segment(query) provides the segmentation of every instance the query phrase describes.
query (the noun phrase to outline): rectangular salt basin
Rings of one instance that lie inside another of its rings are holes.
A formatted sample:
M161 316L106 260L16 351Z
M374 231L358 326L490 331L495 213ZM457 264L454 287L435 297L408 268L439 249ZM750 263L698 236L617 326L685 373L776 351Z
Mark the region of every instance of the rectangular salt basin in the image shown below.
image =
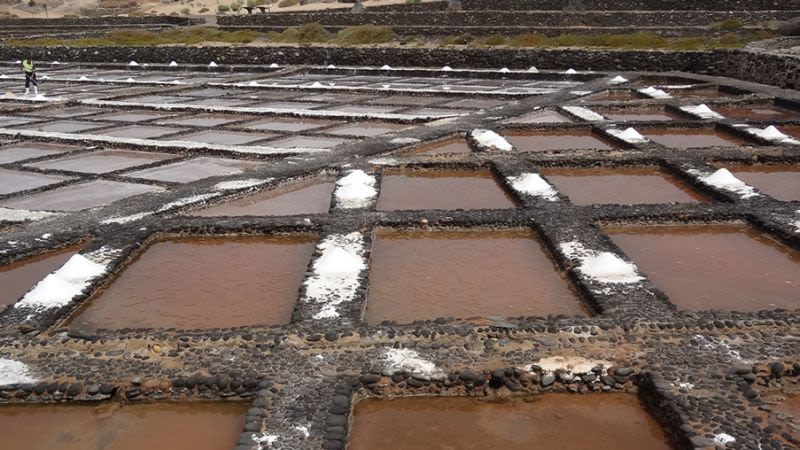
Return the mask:
M430 144L414 148L404 152L402 154L413 155L431 155L454 154L458 154L471 153L472 151L467 143L465 138L461 137L449 139L444 141L432 143Z
M0 292L0 308L13 303L19 299L29 290L46 276L60 267L71 257L83 249L87 244L83 244L52 251L20 260L0 267L0 284L3 288Z
M397 131L408 127L408 125L402 125L389 123L371 122L357 122L334 128L325 129L324 133L335 135L362 137L372 137L379 136Z
M797 111L790 110L771 105L732 105L727 107L719 106L713 106L713 110L726 117L740 119L759 121L784 120L797 119L800 115Z
M127 177L146 179L156 181L179 183L187 183L211 177L239 174L258 165L258 163L230 159L207 157L200 157L192 159L124 174Z
M44 132L69 133L78 133L89 130L103 128L113 124L107 123L71 120L59 120L55 121L33 124L29 124L18 128L22 128L29 130Z
M378 104L404 106L424 106L445 101L449 98L443 97L410 96L395 95L397 96L391 96L378 98L365 102L371 104Z
M800 165L790 165L786 164L766 165L740 165L726 166L735 176L743 181L747 184L756 188L778 200L783 201L800 201Z
M167 114L149 111L122 111L109 114L102 114L97 116L93 116L92 119L112 121L131 122L139 122L157 119L167 116Z
M175 140L195 142L210 144L229 145L244 145L277 136L272 133L256 133L232 131L223 131L216 129L211 129L170 138L170 140Z
M87 450L92 449L115 450L169 449L174 450L212 450L231 449L235 446L244 427L245 414L249 405L244 403L202 403L122 404L117 402L98 405L0 405L0 433L3 437L3 449L45 450Z
M182 128L157 126L139 125L132 125L119 128L115 128L98 133L107 136L122 138L152 139L185 131L188 129Z
M795 309L800 307L800 253L744 225L679 225L675 226L631 226L609 227L605 230L611 238L670 300L681 309L698 310L718 309L748 312L781 308Z
M650 122L664 122L677 120L683 118L675 114L662 109L640 109L632 108L606 109L598 108L594 110L612 121L621 122L637 121Z
M258 325L288 324L298 296L299 288L312 255L316 238L310 235L297 234L282 236L222 236L175 238L158 241L145 249L104 289L93 296L87 305L69 324L70 328L84 330L138 328L208 329Z
M18 143L0 147L0 164L16 162L58 154L80 149L82 147L77 147L54 144L50 144L34 142L27 142L23 143Z
M183 126L204 127L216 127L229 124L235 122L252 119L253 116L232 115L214 114L198 114L168 119L159 121L158 124Z
M0 195L4 195L44 187L50 185L59 183L73 179L69 177L58 175L50 175L31 172L25 172L2 169L0 169Z
M436 209L445 210L468 209L499 209L512 208L516 206L513 200L498 184L490 170L455 169L439 170L401 168L384 170L381 182L381 187L376 209L385 211L398 210L423 210Z
M243 128L262 131L300 132L319 128L337 123L332 121L311 119L292 119L275 117L247 123L240 126Z
M176 155L126 150L103 150L99 151L60 158L29 164L28 166L44 169L59 170L83 173L101 174L153 163L179 157Z
M630 90L611 90L593 94L588 96L584 98L585 100L600 101L626 101L633 100L639 98Z
M479 450L529 450L543 448L550 450L668 450L672 448L664 431L634 395L611 393L579 395L546 393L527 403L516 397L501 403L490 402L468 397L412 397L392 399L369 399L358 402L354 408L352 429L347 450L370 450L381 449L404 450L436 449Z
M327 214L330 208L332 193L335 187L335 180L330 177L321 177L289 183L264 192L233 201L224 203L199 211L192 212L186 215L209 217L228 216L278 216L316 214Z
M586 130L580 130L524 131L513 131L509 130L502 133L507 139L520 152L539 151L590 150L588 149L607 150L616 148L595 135L592 131Z
M165 191L161 187L130 183L102 180L97 180L89 182L71 185L57 189L38 193L3 202L0 206L33 210L70 211L76 211L110 204L119 200L137 195Z
M265 145L277 148L303 148L326 149L348 142L353 142L349 139L332 138L305 136L296 136L272 141Z
M640 129L640 133L644 135L649 139L670 148L680 149L683 150L693 148L703 148L719 146L722 147L734 147L747 144L744 140L724 132L715 129L701 128L672 128L658 129L655 128L651 129Z
M558 191L568 196L571 202L578 205L607 204L644 204L677 203L692 203L701 202L706 199L672 176L657 167L602 167L598 168L555 168L543 170L543 173Z
M586 315L586 310L547 255L534 234L530 230L478 231L461 230L453 231L403 231L381 230L375 233L372 252L366 313L366 321L372 326L389 319L402 323L446 317L462 318L496 316L544 316L551 314Z
M571 120L554 111L548 110L543 110L541 111L533 111L507 120L503 123L514 124L538 124L561 123L570 123Z

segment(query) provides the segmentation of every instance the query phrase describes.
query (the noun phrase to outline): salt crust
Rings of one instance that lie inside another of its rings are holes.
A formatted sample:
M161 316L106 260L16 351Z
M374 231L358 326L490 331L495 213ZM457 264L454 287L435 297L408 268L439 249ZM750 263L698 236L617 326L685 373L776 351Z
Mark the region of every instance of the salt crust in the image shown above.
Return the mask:
M724 119L724 116L714 111L705 104L701 104L696 106L684 106L680 107L681 110L702 119Z
M621 130L613 128L607 129L605 131L615 137L626 142L633 144L638 144L647 142L647 138L640 134L638 131L631 127L624 130Z
M736 440L734 437L726 433L718 433L720 434L716 434L712 440L715 444L720 445L725 445L729 443L735 442Z
M222 194L218 192L213 192L211 193L201 194L193 196L181 198L165 204L155 211L143 212L127 216L107 218L100 223L104 225L113 224L123 224L133 222L149 216L155 214L164 212L181 207L197 203L203 202L212 198L221 196Z
M509 177L508 180L516 191L529 195L542 198L551 201L558 201L558 194L555 188L545 181L540 175L533 173L524 173L514 177Z
M21 362L9 359L0 358L0 386L4 386L28 383L34 383L39 381L31 375L28 366Z
M586 358L575 356L553 356L541 359L533 365L540 367L543 371L551 373L557 370L564 370L571 373L577 374L590 373L596 366L610 367L614 364L605 360L591 360ZM533 371L529 365L528 371Z
M608 81L608 84L616 85L618 84L622 84L628 82L629 80L625 78L620 75L619 75L614 78Z
M480 129L475 129L470 132L470 135L480 146L489 150L506 151L512 151L513 147L507 140L495 132L490 130Z
M644 280L638 273L637 268L634 264L627 262L615 254L608 252L599 252L587 249L580 243L575 241L560 244L561 251L570 259L581 262L577 269L585 276L593 280L601 283L616 284L633 284Z
M272 178L262 179L254 179L246 179L225 181L218 183L214 186L214 189L219 190L233 190L244 189L259 186L267 183L273 180Z
M96 279L105 274L108 268L108 262L121 251L107 247L103 247L91 253L74 255L62 266L39 282L14 305L15 308L28 309L38 312L67 305Z
M783 144L800 145L800 140L797 140L783 133L774 126L771 125L763 129L752 127L745 128L747 132L762 139L772 142Z
M317 249L322 255L314 261L312 268L313 274L304 282L305 290L304 301L323 304L322 309L315 315L314 319L327 319L339 317L337 306L342 303L352 301L360 284L359 275L366 267L366 262L363 256L364 252L364 236L357 231L346 235L338 234L330 235L319 244Z
M374 177L367 175L363 170L353 170L346 176L336 181L337 187L334 195L340 208L349 209L365 208L370 205L377 194L375 187L377 183Z
M736 177L724 167L711 174L705 173L694 169L687 171L691 174L697 176L700 181L707 185L735 193L744 199L760 196L755 190Z
M60 213L49 212L45 211L33 211L22 209L13 209L4 207L0 207L0 222L19 222L31 220L31 221L40 220L49 217L60 215Z
M647 95L652 98L657 99L669 99L673 97L666 92L660 89L651 86L643 89L639 89L638 92Z
M444 378L444 372L436 366L436 364L421 357L417 351L410 349L385 348L380 358L384 364L384 375L390 375L398 371L409 371L412 375L425 380L432 380Z
M562 109L586 121L593 122L597 122L606 121L606 118L599 114L587 108L578 106L563 106Z

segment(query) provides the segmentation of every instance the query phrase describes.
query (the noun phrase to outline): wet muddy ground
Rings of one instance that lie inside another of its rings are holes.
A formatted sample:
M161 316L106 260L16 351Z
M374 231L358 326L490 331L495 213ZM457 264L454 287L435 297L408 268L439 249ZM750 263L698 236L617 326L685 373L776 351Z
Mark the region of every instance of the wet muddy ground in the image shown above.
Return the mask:
M0 193L0 285L11 286L0 314L0 428L6 441L53 448L59 435L79 446L201 448L203 444L234 450L393 448L528 448L541 442L566 448L792 449L798 446L793 410L800 379L798 328L800 214L794 187L797 145L748 137L741 124L776 128L800 139L796 91L697 74L495 71L302 67L229 67L220 66L84 66L68 63L47 68L61 101L0 100L0 169L5 193ZM491 129L514 144L516 152L492 149L467 134L477 129ZM701 120L676 111L703 103L733 113L725 118ZM624 142L607 131L632 127L652 141ZM645 98L634 90L653 85L674 94L670 99ZM62 181L19 191L23 175ZM581 106L606 118L600 122L565 111L561 106ZM202 412L197 400L242 402ZM51 253L83 241L90 243L64 265L74 249ZM628 91L624 99L600 100L611 91ZM16 74L17 66L0 62L0 74ZM111 82L77 80L88 71ZM684 98L675 85L699 87ZM766 106L787 114L757 113ZM91 413L68 417L74 407ZM631 82L610 83L619 74Z

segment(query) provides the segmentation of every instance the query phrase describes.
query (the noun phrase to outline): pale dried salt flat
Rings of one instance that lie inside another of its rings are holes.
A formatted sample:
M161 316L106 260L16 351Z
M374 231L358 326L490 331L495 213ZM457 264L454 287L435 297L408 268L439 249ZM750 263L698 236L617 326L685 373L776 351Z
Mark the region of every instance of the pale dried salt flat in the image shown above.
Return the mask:
M360 285L359 275L366 267L367 263L363 256L364 252L364 237L359 231L345 235L336 234L328 236L317 246L322 255L312 264L312 275L304 282L305 292L303 301L321 305L321 309L313 317L318 320L340 317L337 307L341 304L353 300Z
M7 386L28 383L36 383L38 380L31 374L28 366L21 362L12 359L0 358L0 386Z

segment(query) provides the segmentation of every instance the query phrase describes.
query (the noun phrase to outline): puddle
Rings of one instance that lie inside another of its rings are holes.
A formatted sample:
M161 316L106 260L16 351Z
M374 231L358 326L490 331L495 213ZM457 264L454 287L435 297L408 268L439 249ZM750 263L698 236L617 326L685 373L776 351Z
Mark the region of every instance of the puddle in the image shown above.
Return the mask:
M73 179L69 177L58 175L51 175L29 172L25 172L2 169L0 169L0 195L9 194L22 191L34 189Z
M505 123L512 124L536 124L559 123L571 123L571 120L554 111L547 110L545 111L536 111L527 113L507 120Z
M104 131L100 134L113 137L126 138L150 139L181 132L188 130L184 128L179 128L155 126L135 125L120 128L116 128Z
M498 184L490 170L486 169L473 170L467 169L437 170L419 169L385 169L382 176L380 193L376 209L385 211L400 210L429 210L438 209L445 210L468 209L496 209L515 208L515 203L511 198Z
M408 150L403 152L404 155L431 155L454 154L472 153L464 137L458 137L439 142L430 144Z
M30 124L23 127L24 129L45 132L68 133L76 133L84 131L106 127L113 124L105 123L81 121L59 120L55 121L37 124Z
M342 106L337 106L337 107L328 109L328 111L337 112L357 114L377 114L392 113L398 110L398 107L372 106L346 105Z
M300 132L314 129L334 124L337 122L330 121L309 119L289 119L271 118L241 125L241 127L255 130L264 131Z
M617 167L615 168L559 168L547 169L542 172L557 190L569 197L571 202L578 205L605 204L637 204L688 203L703 202L705 198L692 190L677 179L657 167Z
M163 328L194 329L223 328L264 324L288 324L298 296L298 291L314 249L315 237L298 234L286 236L234 236L176 238L156 242L139 254L117 277L108 287L93 296L86 307L69 324L70 328L80 329Z
M371 326L386 320L393 320L403 323L445 317L468 318L478 316L521 316L557 314L586 315L585 309L546 254L533 233L527 230L485 231L404 231L382 230L376 232L372 251L366 319Z
M627 101L631 100L640 99L629 90L612 90L593 94L583 98L584 100L599 101Z
M176 155L126 150L103 150L99 151L34 163L28 165L36 168L98 174L112 172L120 170L153 163L177 157Z
M800 165L736 165L734 166L725 166L738 178L742 180L747 184L755 187L767 194L778 200L785 201L800 201Z
M305 148L326 149L331 148L344 143L353 141L348 139L330 138L303 136L296 136L272 141L265 145L278 148Z
M781 244L745 225L689 225L683 226L652 226L608 227L606 231L615 243L631 258L656 286L663 290L673 303L682 309L699 310L718 309L748 312L780 308L796 309L800 304L800 253Z
M397 450L484 450L488 449L523 450L542 448L545 442L547 450L572 450L581 449L604 450L671 450L667 435L634 395L610 393L580 395L547 393L528 403L516 398L503 403L491 403L468 397L412 397L393 399L373 399L363 400L355 405L353 424L348 450L392 449Z
M77 450L97 449L110 450L133 450L167 448L174 450L216 450L233 448L238 440L244 426L245 414L249 405L238 403L130 404L111 403L99 405L48 405L0 406L0 433L3 437L3 447L10 449L44 449Z
M210 177L232 175L241 173L245 170L256 167L258 163L228 159L208 157L199 157L193 159L123 174L127 177L138 178L164 182L183 183L191 182Z
M733 147L748 144L743 140L718 130L705 128L669 128L665 129L650 129L638 130L644 135L651 140L668 147L683 150L693 148L703 148L719 146L724 147Z
M366 102L372 104L379 104L403 106L423 106L448 100L446 97L436 97L414 96L387 96L389 97L379 98Z
M800 115L798 112L785 109L771 105L754 105L750 106L741 106L737 107L733 106L728 107L716 106L713 107L714 110L726 117L738 119L744 119L757 121L784 120L797 119Z
M63 265L69 258L82 250L88 243L48 252L8 264L0 267L0 285L4 287L0 292L0 310L4 306L14 303L43 278Z
M133 122L138 122L157 119L165 117L165 114L154 112L141 111L139 112L120 112L92 117L92 119L97 119L110 121Z
M481 99L471 99L462 99L443 104L443 106L454 108L483 109L488 109L495 108L506 105L508 102L503 100Z
M39 111L33 111L26 113L33 116L49 118L71 118L104 112L107 111L100 108L77 106L75 107L59 108L55 108Z
M507 130L502 133L513 146L519 151L525 152L532 151L549 151L582 150L594 149L603 150L610 150L615 148L611 144L606 142L588 130L584 130L566 131L562 130L544 131L527 131L529 132Z
M408 125L402 125L386 123L372 122L358 122L339 127L325 130L326 135L327 134L361 137L374 137L394 132L408 127Z
M663 110L623 108L625 109L597 109L597 112L601 114L610 120L619 122L634 121L649 121L658 122L678 120L683 118L677 115Z
M325 214L329 211L332 193L335 187L335 179L328 177L322 177L294 182L254 195L233 201L224 203L201 211L191 212L186 215L209 217L228 216L278 216L316 214Z
M671 96L679 98L715 98L732 95L721 92L717 87L710 87L712 88L689 89L667 89L667 91Z
M223 131L215 129L192 133L183 135L169 139L174 140L197 142L209 144L228 145L243 145L273 137L275 137L275 134L269 133L254 133L230 131Z
M74 211L107 205L119 200L141 194L165 191L161 187L103 180L97 180L86 183L75 184L50 191L42 192L3 202L1 206L33 210Z
M196 115L169 119L167 120L159 121L159 124L183 126L204 127L215 127L229 124L235 122L251 119L253 117L251 116L219 115L211 114L205 115Z

